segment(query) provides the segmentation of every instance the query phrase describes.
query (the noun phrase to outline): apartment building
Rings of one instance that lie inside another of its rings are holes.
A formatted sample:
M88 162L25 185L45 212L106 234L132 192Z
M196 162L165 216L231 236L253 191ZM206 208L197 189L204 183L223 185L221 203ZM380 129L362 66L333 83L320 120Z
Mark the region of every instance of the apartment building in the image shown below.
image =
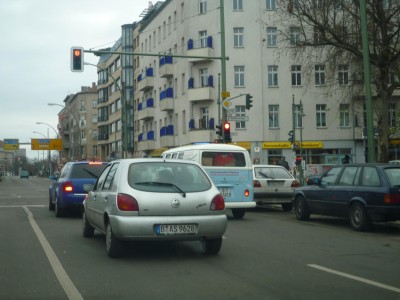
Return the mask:
M366 143L366 111L361 74L347 64L339 64L333 71L325 64L323 51L315 51L312 56L300 58L289 54L288 45L279 35L283 18L275 12L280 2L262 0L244 1L238 0L224 1L224 11L221 15L219 0L202 0L196 1L166 0L148 8L139 23L124 25L121 48L128 42L135 53L149 54L129 56L133 67L133 81L126 85L134 88L124 94L133 98L126 99L126 127L112 139L109 131L102 131L99 122L99 132L107 134L109 146L105 153L111 153L113 141L116 149L121 151L118 142L124 135L131 140L124 148L127 156L146 157L158 156L166 149L191 143L214 142L217 138L216 127L226 117L231 124L232 143L245 147L250 153L254 163L273 164L283 155L289 161L294 161L296 154L288 140L290 131L294 130L296 141L301 142L303 158L313 171L319 172L327 165L340 163L344 155L349 155L352 162L364 162ZM298 28L290 28L290 42L295 42L299 35ZM248 111L245 105L246 94L252 95L253 105ZM221 53L224 48L226 55L226 73L222 70ZM396 103L389 105L389 114L394 120ZM228 101L222 103L221 92L229 92ZM100 61L99 65L107 69L114 56L110 55L105 66ZM125 72L122 66L121 76L131 79ZM221 90L223 81L226 81L226 91ZM220 38L224 27L225 39ZM99 116L104 116L99 105ZM99 79L105 74L99 71ZM107 122L109 129L113 122ZM109 112L111 102L107 102ZM116 124L117 132L121 127ZM102 88L99 84L99 94Z
M58 128L63 145L63 150L60 159L70 161L85 159L92 160L99 160L97 141L98 137L97 120L97 103L98 99L97 86L94 82L91 86L82 86L81 91L75 94L68 95L64 100L64 106L58 114L59 121Z

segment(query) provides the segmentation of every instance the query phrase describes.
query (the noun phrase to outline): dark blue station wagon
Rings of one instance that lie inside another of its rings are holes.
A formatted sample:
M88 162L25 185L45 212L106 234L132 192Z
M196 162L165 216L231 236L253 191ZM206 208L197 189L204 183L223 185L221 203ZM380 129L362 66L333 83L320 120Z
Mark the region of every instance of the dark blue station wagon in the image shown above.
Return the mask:
M313 184L296 189L293 200L294 204L295 215L298 220L308 220L311 214L317 214L345 218L349 220L352 227L358 231L365 231L371 229L373 222L382 222L400 220L400 165L388 164L353 164L333 167L329 170L320 178L313 178Z

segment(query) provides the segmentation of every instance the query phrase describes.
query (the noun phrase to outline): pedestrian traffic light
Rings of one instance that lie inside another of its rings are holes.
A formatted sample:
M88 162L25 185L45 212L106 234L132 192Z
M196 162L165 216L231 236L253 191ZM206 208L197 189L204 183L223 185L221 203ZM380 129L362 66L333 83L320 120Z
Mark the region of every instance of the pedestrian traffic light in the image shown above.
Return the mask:
M246 94L246 109L251 110L249 109L253 106L252 104L253 100L251 99L254 97L249 94Z
M223 128L223 137L224 143L230 143L232 141L231 136L230 127L230 123L226 121L225 123L224 121Z
M84 68L84 51L83 47L71 47L71 71L74 72L83 72Z
M290 130L288 134L289 136L288 141L292 143L293 143L293 130Z
M297 166L301 164L302 162L302 156L298 155L297 155L295 159L295 163Z

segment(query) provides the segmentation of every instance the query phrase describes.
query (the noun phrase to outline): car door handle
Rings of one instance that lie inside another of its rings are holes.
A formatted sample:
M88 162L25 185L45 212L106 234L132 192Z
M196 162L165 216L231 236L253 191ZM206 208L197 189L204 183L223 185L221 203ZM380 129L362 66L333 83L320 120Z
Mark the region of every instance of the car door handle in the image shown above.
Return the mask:
M108 196L109 195L105 196L104 201L106 202L108 200Z

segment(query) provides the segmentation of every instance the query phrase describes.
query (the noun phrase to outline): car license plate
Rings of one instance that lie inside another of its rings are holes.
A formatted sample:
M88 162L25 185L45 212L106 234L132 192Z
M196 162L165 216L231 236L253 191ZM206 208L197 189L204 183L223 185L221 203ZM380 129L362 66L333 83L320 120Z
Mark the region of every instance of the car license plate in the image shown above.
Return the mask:
M196 234L197 232L197 225L195 224L158 224L160 225L156 225L156 231L157 235L179 235L192 234Z
M221 193L224 198L227 198L231 197L231 190L230 188L226 188L222 187L223 188L219 188L220 193Z
M273 187L282 187L284 186L284 182L269 181L268 184L268 186Z

